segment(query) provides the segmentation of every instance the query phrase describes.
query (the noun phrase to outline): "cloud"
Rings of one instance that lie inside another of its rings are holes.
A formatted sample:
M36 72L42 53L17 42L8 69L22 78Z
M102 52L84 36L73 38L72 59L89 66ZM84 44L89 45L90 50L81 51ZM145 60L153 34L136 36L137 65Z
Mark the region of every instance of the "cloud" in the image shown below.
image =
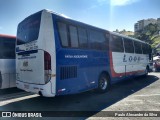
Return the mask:
M102 5L110 3L111 6L123 6L134 3L139 1L141 0L98 0L96 1L100 4L98 5Z

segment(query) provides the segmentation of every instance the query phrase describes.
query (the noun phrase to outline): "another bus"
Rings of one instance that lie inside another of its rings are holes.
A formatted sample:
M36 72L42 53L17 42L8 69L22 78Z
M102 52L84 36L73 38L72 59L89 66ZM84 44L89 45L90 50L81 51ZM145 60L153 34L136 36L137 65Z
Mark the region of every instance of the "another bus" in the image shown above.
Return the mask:
M18 25L17 34L17 40L22 42L16 46L16 84L18 88L26 91L39 94L43 96L50 97L61 95L73 94L82 92L87 91L92 89L96 89L101 92L104 92L108 90L110 85L119 81L133 77L144 75L148 74L149 67L148 65L151 52L150 46L146 43L136 39L114 33L73 20L62 16L56 13L51 12L47 10L43 10L30 16L25 19Z
M12 87L16 87L16 74L15 70L16 72L15 57L15 49L16 37L14 36L0 34L0 89L10 88Z

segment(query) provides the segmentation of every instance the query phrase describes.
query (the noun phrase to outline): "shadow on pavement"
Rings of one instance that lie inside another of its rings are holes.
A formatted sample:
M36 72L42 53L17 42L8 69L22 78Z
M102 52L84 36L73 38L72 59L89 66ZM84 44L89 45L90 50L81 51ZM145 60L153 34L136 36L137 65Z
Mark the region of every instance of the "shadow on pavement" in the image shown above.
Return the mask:
M13 88L1 89L0 90L0 95L10 94L15 93L21 92L23 91L15 87Z
M111 89L107 93L101 94L98 93L94 91L90 91L79 94L73 95L60 96L52 98L38 97L27 99L16 102L11 103L3 106L0 106L0 110L7 111L60 111L59 114L61 111L73 111L73 116L77 114L75 111L82 111L82 113L85 111L94 111L94 113L83 117L85 118L89 117L110 106L119 101L136 92L155 82L159 79L158 77L151 75L147 75L149 76L145 78L141 77L133 79L128 79L130 80L125 81L112 85ZM61 112L63 117L63 113L65 112Z

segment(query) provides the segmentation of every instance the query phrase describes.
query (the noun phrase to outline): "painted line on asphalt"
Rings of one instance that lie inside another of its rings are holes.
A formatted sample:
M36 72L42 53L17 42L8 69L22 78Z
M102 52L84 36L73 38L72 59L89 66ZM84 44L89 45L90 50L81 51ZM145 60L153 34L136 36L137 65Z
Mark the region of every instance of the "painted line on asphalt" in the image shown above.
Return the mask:
M4 95L0 95L0 101L8 100L11 99L25 96L30 95L34 95L32 93L26 92L20 92L16 93L8 94Z
M2 106L12 103L25 100L27 99L34 98L40 96L37 94L33 94L31 95L19 96L15 96L15 98L5 99L7 100L0 101L0 106ZM24 94L23 93L23 95L24 95Z
M156 94L148 94L136 95L133 96L141 96L139 97L143 96L141 97L148 96L146 97L151 96L160 96L160 93Z

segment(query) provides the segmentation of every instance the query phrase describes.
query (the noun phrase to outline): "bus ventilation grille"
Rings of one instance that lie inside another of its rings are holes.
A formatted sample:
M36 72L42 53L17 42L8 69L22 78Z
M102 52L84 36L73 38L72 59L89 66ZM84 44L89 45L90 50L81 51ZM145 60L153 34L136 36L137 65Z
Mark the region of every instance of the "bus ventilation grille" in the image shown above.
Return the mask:
M63 66L65 67L61 67L60 70L60 79L63 80L63 79L76 78L77 76L77 66Z

